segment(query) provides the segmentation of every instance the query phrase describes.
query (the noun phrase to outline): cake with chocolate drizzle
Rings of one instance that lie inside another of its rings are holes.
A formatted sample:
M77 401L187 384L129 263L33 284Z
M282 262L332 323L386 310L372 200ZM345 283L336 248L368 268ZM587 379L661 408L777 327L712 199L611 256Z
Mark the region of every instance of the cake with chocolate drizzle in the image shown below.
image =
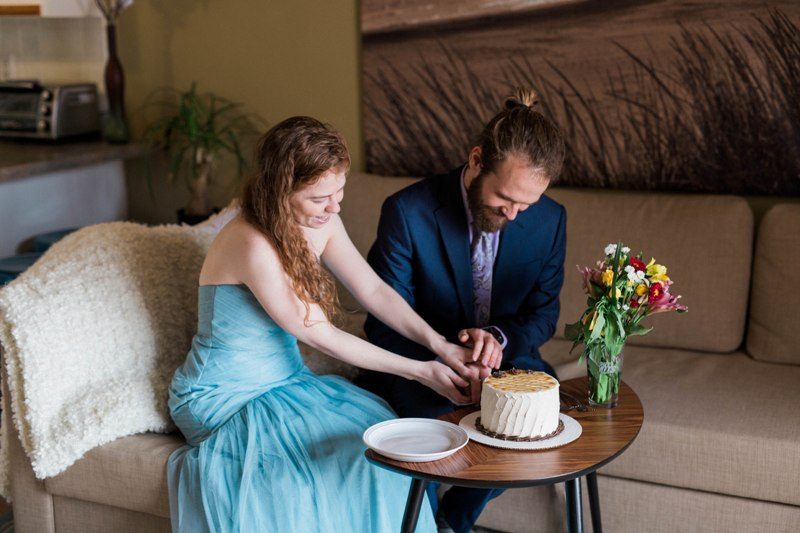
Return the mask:
M492 437L506 440L521 441L536 441L555 436L563 430L563 424L559 419L559 383L555 378L543 372L513 369L495 372L484 380L481 395L481 414L476 423L477 429Z

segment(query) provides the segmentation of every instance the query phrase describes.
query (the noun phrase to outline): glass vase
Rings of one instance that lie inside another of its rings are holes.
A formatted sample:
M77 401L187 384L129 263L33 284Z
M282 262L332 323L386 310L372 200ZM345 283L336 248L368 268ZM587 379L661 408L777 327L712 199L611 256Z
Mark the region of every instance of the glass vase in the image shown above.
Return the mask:
M604 349L600 349L599 354L595 352L595 358L591 358L588 349L586 354L588 381L588 401L591 406L605 408L614 408L617 404L618 400L623 358L622 352L615 357L610 356Z

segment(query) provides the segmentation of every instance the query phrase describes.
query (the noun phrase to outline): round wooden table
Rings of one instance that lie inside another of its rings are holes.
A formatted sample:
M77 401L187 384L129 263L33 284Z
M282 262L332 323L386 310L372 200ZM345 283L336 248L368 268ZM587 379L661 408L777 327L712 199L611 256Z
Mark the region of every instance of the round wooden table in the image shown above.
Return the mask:
M581 489L580 477L586 476L588 488L592 523L595 533L602 533L596 471L624 452L637 436L643 423L643 408L638 396L627 384L621 381L618 406L612 409L589 407L584 413L573 409L567 413L582 425L582 434L576 441L556 449L536 451L517 451L491 447L472 441L453 455L437 461L420 463L403 462L387 458L371 450L366 451L367 460L377 465L413 478L406 506L402 529L403 533L415 530L427 483L433 481L459 486L489 488L513 488L566 483L567 522L568 532L583 532ZM587 405L587 377L565 381L560 384L561 389ZM439 419L458 424L461 418L475 411L478 407L472 406L444 415Z

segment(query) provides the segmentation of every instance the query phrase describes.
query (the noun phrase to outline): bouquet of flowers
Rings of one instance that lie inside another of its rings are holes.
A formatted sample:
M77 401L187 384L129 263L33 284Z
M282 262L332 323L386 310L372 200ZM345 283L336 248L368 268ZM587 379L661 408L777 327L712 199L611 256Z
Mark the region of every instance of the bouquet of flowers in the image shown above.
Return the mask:
M642 253L633 256L628 247L620 243L606 245L604 259L598 262L596 268L586 267L578 269L582 276L584 289L587 294L587 308L578 321L565 327L565 336L574 342L572 350L580 344L584 344L584 351L579 359L579 363L586 359L589 378L589 399L591 404L612 407L616 404L619 388L621 352L626 339L631 336L647 334L651 329L640 324L645 317L659 313L675 311L679 313L687 312L688 308L678 303L679 296L671 295L670 288L673 282L667 275L667 268L651 259L648 264L644 262Z

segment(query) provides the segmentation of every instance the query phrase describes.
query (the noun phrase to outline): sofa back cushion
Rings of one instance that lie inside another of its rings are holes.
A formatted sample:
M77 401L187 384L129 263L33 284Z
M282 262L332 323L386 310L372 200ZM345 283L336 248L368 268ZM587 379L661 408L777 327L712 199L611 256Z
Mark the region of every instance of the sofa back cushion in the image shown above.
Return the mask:
M635 251L641 250L668 266L670 275L675 281L674 292L683 296L682 302L691 309L687 315L661 314L650 321L656 327L648 336L631 338L631 344L680 348L717 352L732 352L741 345L745 324L752 252L753 224L752 211L743 199L729 196L693 195L575 190L553 188L547 194L566 207L568 224L564 287L561 294L561 313L556 333L556 338L563 338L564 325L579 319L586 301L575 265L592 265L601 258L605 245L621 239ZM416 181L416 178L392 178L354 172L348 179L341 216L356 247L365 256L375 239L381 206L386 197ZM343 300L346 306L357 306L343 290Z
M800 346L794 337L798 326L797 313L794 309L793 285L795 269L800 262L800 204L780 204L775 206L764 216L759 229L753 268L753 277L747 346L748 354L759 360L800 365Z
M585 308L586 298L576 266L592 266L601 259L606 244L622 240L634 253L645 252L645 263L652 257L668 267L668 275L675 281L671 291L682 296L681 303L689 307L689 314L666 313L646 319L646 323L655 327L647 336L630 338L630 344L688 349L715 352L732 352L741 345L745 325L753 239L753 214L746 201L738 197L724 196L552 189L548 194L567 208L567 251L565 263L565 282L561 294L561 310L556 336L562 338L565 324L576 321Z
M420 178L398 177L388 177L370 174L354 172L348 176L340 215L350 237L359 252L365 257L376 238L381 207L385 199L396 192L417 181ZM345 309L358 309L360 306L341 284L338 286L340 299Z
M340 215L351 239L361 254L365 257L376 237L379 218L382 204L387 197L419 180L419 178L401 177L388 177L363 173L352 173L348 178Z

